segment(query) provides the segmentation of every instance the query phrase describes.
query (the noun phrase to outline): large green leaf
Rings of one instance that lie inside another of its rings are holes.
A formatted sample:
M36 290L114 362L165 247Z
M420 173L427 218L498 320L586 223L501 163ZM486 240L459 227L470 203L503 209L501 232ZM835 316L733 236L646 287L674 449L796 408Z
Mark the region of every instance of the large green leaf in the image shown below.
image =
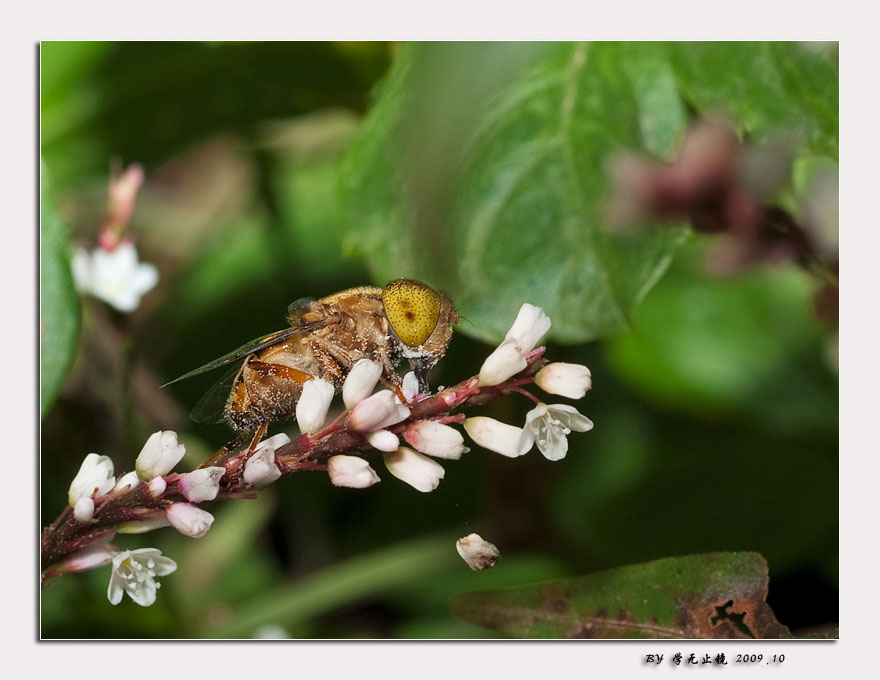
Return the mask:
M41 296L40 317L41 359L41 415L45 415L56 395L73 357L79 322L79 308L70 265L70 252L67 228L63 223L50 196L45 169L41 169L41 228L40 235L41 257Z
M684 232L675 229L649 230L630 235L610 234L602 225L609 185L608 160L619 149L633 149L669 157L687 117L662 46L651 44L407 44L400 52L379 99L349 151L341 181L347 251L365 255L377 281L403 276L422 278L445 290L471 324L463 325L464 332L490 340L504 334L522 301L542 305L554 320L552 335L560 341L582 341L627 330L632 310L664 270Z
M800 150L838 157L838 73L835 43L806 44L791 42L712 42L708 43L672 43L667 46L679 82L686 98L699 112L717 112L731 116L742 130L758 140L783 132L796 135Z
M477 591L460 595L452 601L453 612L467 621L519 638L791 638L789 630L779 623L766 603L768 576L766 561L757 553L712 553L683 557L666 558L643 564L632 565L584 576L507 589Z

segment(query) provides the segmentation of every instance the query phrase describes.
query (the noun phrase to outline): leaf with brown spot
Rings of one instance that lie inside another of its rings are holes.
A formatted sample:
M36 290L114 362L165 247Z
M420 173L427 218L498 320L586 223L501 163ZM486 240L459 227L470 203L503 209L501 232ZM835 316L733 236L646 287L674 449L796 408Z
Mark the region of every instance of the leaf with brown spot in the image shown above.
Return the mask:
M451 601L452 612L466 621L519 638L792 638L790 631L778 622L767 604L768 568L764 558L757 553L735 552L665 558L644 564L630 565L588 575L507 589L476 591L458 596Z

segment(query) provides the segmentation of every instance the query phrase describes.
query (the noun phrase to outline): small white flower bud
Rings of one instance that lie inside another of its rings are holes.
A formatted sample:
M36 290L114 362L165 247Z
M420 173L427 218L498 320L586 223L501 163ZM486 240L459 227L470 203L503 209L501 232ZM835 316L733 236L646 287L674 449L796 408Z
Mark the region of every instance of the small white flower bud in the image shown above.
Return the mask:
M573 399L579 399L584 397L586 392L591 388L591 374L589 368L583 365L558 362L546 364L536 375L536 383L544 392Z
M522 455L529 450L521 451L520 440L524 430L498 421L489 417L477 416L465 420L464 428L473 441L482 447L512 458Z
M366 436L368 443L375 449L385 452L389 452L396 451L400 444L399 438L392 432L383 429L371 432Z
M185 447L178 443L177 434L173 431L159 431L151 435L146 442L136 460L136 470L140 480L147 481L168 474L178 464L185 454Z
M456 549L459 554L472 570L476 571L480 571L488 569L494 566L500 557L500 553L497 547L493 544L485 540L477 534L473 533L465 537L459 539L456 543Z
M335 390L332 384L322 379L314 379L306 382L303 386L303 390L296 407L296 417L301 433L308 434L316 432L323 427Z
M115 485L113 490L120 495L138 487L142 483L135 471L131 471L119 478Z
M208 532L215 518L208 512L188 503L179 502L166 507L166 516L173 527L180 533L193 538L201 538Z
M216 499L221 479L226 471L224 467L215 466L200 468L180 476L178 484L181 492L188 501L195 503Z
M356 404L369 396L375 387L382 373L382 365L368 359L361 359L355 363L344 382L342 390L342 396L346 408L351 409Z
M389 390L383 390L359 402L351 411L348 417L348 426L352 429L362 432L369 432L385 428L406 419L410 414L409 408L395 401L395 395Z
M95 508L94 500L88 496L83 496L74 503L73 515L76 520L81 523L86 523L91 521L93 517Z
M523 354L532 350L543 335L547 333L551 326L551 321L542 308L530 304L525 302L521 307L513 324L504 339L515 339Z
M155 477L148 483L147 489L150 495L155 498L160 497L165 491L167 487L167 483L163 477Z
M464 441L460 432L453 427L433 421L418 421L404 431L404 439L418 451L439 458L457 460L470 449L464 446Z
M373 485L381 480L365 459L355 456L337 455L328 459L328 471L332 484L339 487L360 488L366 488Z
M437 488L441 479L445 476L445 471L441 465L429 458L406 447L400 447L396 452L384 454L385 464L391 474L422 492L430 492Z
M502 342L484 361L479 372L479 386L490 386L499 384L526 368L527 364L524 355L515 339L510 339Z
M282 473L276 462L275 447L268 443L264 446L261 445L245 464L243 479L249 487L258 489L267 486L280 478Z
M114 475L114 467L111 459L106 456L100 456L95 453L90 453L85 458L78 472L71 483L68 493L69 505L73 507L82 497L100 497L112 490L116 482Z

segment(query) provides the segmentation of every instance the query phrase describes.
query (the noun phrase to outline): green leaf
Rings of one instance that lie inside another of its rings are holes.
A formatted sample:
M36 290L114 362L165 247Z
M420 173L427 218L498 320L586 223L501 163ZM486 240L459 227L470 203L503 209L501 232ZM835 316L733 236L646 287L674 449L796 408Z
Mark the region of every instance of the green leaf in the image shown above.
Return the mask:
M451 603L453 613L467 621L519 638L791 638L789 630L779 623L766 603L768 574L766 562L758 553L715 553L662 559L647 563L622 567L589 575L506 589L476 591L456 597Z
M815 293L815 283L800 269L793 267L756 268L732 277L710 276L703 269L707 246L716 243L711 239L696 239L682 250L682 256L634 316L635 333L611 340L605 347L611 365L624 380L658 404L698 414L747 412L776 427L799 432L807 422L810 428L836 427L836 380L822 361L828 332L813 314L811 298Z
M40 229L41 263L40 320L41 354L41 416L45 415L55 398L73 357L79 324L79 306L70 266L70 249L67 230L51 198L45 168L41 168L41 224Z
M671 43L666 46L685 98L701 113L720 113L730 115L742 131L759 141L780 133L795 134L802 152L813 152L838 157L838 88L839 82L835 43L806 44L790 42L712 42L708 43Z
M577 342L628 330L631 312L663 272L684 232L676 229L646 230L632 235L610 234L603 226L611 155L622 149L639 150L669 157L687 117L662 46L650 44L572 43L480 45L439 44L407 45L401 50L377 102L349 150L340 182L348 253L365 255L375 278L382 282L402 276L421 278L444 290L470 322L461 330L486 340L502 337L523 301L541 305L553 319L552 337L565 342Z

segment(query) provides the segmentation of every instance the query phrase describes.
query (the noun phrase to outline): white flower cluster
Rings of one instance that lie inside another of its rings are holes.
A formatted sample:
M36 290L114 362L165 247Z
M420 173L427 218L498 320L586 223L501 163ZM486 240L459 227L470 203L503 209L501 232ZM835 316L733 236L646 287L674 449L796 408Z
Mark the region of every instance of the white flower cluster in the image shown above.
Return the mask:
M347 422L348 427L364 433L370 445L383 453L385 465L391 474L422 492L429 492L437 488L445 473L443 468L434 458L455 460L468 450L459 431L447 424L430 420L418 421L407 426L396 434L388 429L409 417L410 412L389 389L372 394L381 374L381 366L364 358L354 366L343 386L343 398L350 411ZM467 419L463 426L473 441L483 447L510 457L526 454L535 444L544 456L553 462L564 458L568 449L567 436L573 431L587 431L593 427L592 422L570 405L538 403L527 415L524 426L519 428L482 416ZM492 386L504 382L527 367L529 354L550 327L550 319L541 308L524 303L504 340L487 358L480 371L480 386ZM583 398L592 385L589 368L579 364L549 363L538 372L534 380L544 392L574 399ZM364 489L380 481L379 476L364 459L356 456L338 455L329 459L328 468L332 484ZM320 406L323 411L318 428L322 425L331 394ZM405 388L413 375L408 374L404 381ZM400 436L409 446L401 445Z
M176 483L178 491L188 501L168 504L162 513L142 520L125 523L116 528L121 533L141 533L169 525L186 536L199 538L205 535L214 521L213 515L195 505L216 498L226 468L213 466L166 478L185 455L185 449L173 431L159 431L150 436L136 459L135 470L115 479L113 464L109 457L91 453L86 456L68 491L68 500L76 520L81 523L92 523L96 510L96 504L121 496L145 485L145 493L154 498L162 497L170 482ZM107 542L91 545L73 554L60 565L61 571L82 571L95 568L111 562L113 566L108 596L112 604L119 604L124 591L137 603L146 606L155 602L157 585L155 578L176 570L176 564L153 547L124 552ZM273 443L267 440L263 446Z
M539 450L548 460L555 461L564 458L568 450L567 436L573 431L583 432L592 429L593 423L570 405L540 403L527 413L524 426L520 428L486 417L478 416L467 419L464 426L470 437L480 446L509 457L516 457L526 454L536 443ZM484 386L496 385L515 375L527 366L526 356L549 329L551 322L541 308L528 304L523 304L513 325L500 345L485 361L480 372L480 384ZM565 363L550 363L543 367L535 377L536 384L547 393L574 399L582 399L591 387L591 375L587 366Z

